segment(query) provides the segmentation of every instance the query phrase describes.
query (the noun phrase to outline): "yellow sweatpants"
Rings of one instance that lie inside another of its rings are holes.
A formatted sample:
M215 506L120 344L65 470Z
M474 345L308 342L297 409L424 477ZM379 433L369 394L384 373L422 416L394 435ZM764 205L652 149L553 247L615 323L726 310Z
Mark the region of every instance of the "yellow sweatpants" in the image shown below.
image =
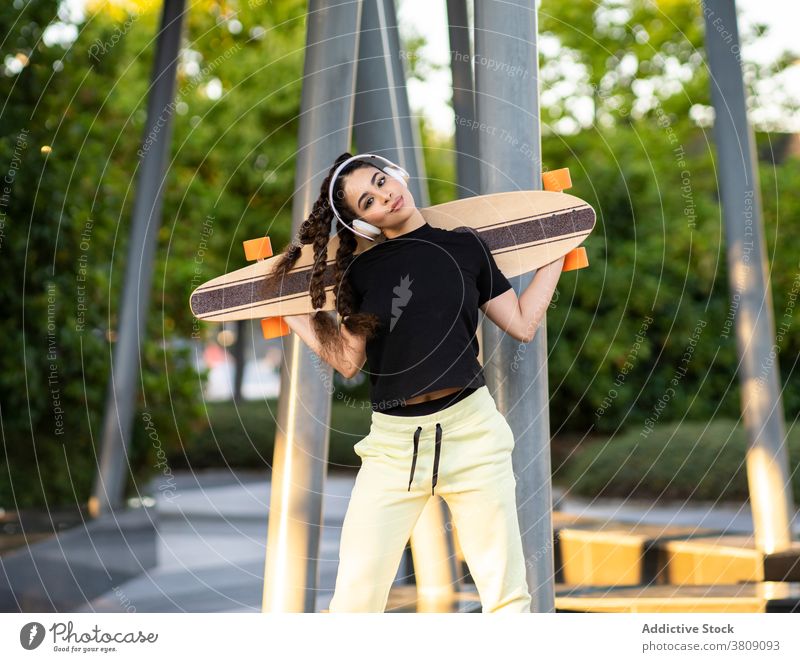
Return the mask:
M383 612L404 548L418 519L433 491L444 499L450 509L460 545L479 594L483 612L529 612L531 599L528 590L517 513L511 455L514 444L513 432L500 413L486 385L440 412L422 416L393 416L373 411L369 434L353 447L362 461L351 496L342 531L336 585L329 612Z

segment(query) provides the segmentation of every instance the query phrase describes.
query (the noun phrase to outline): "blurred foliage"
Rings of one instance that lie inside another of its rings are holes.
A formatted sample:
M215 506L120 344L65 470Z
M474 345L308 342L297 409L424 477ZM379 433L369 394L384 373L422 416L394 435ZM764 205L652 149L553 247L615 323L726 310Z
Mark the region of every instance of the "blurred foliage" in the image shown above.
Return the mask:
M632 429L611 441L594 442L583 447L562 470L554 472L554 483L569 490L572 496L669 499L717 501L746 501L749 494L746 471L747 440L743 428L737 421L719 418L709 422L675 421L658 427L648 434L641 429ZM794 426L786 437L791 467L800 466L800 429ZM790 470L790 480L794 503L800 502L800 472Z
M561 129L598 127L602 129L642 119L656 120L659 108L688 125L690 118L703 121L711 107L709 76L704 49L705 27L701 3L694 0L576 0L566 3L555 0L542 0L538 14L542 58L540 66L543 133L551 132L551 123L561 123ZM763 130L780 130L781 123L798 112L797 102L781 92L779 85L765 86L764 82L772 79L797 60L798 52L785 52L768 62L741 61L750 110L770 109L771 115L780 119L760 125ZM768 27L763 24L750 25L739 19L739 34L742 50L755 42L769 39ZM588 102L590 121L583 119Z
M738 418L740 407L734 315L722 224L714 136L703 120L711 99L703 45L704 27L699 3L688 0L652 3L641 0L561 3L543 0L539 15L542 38L553 43L542 47L542 116L544 125L542 143L544 170L569 166L575 186L568 192L589 202L598 213L598 225L586 244L591 264L586 271L562 275L548 318L550 392L552 433L613 433L651 418L657 424L679 419L709 420L717 416ZM771 158L759 164L766 252L776 325L788 324L777 344L786 418L794 418L800 410L800 394L794 369L800 346L796 332L797 313L794 301L800 281L800 265L789 241L779 242L800 230L800 205L788 192L795 190L800 172L798 158L788 158L774 166ZM768 104L784 118L793 117L797 108L784 99L764 99L758 85L786 68L796 55L782 54L776 61L759 65L743 62L751 115ZM787 134L757 133L758 152L769 155L772 141L785 145ZM743 44L769 37L763 25L741 30ZM588 124L581 121L581 96L593 110ZM559 97L567 81L578 91ZM555 128L574 129L574 134L555 133Z
M0 412L2 416L4 453L0 461L0 506L8 508L46 504L54 506L88 499L96 468L110 363L120 308L120 298L143 133L161 2L92 2L82 21L56 0L15 1L0 6L0 27L6 38L0 50L5 67L0 78L0 95L3 99L0 152L3 174L12 173L2 204L1 271L5 285L4 328L9 347L0 360ZM158 471L160 454L177 449L207 426L202 414L201 381L195 369L195 345L187 340L210 330L194 324L187 303L190 290L214 275L244 265L240 241L269 232L278 246L288 239L305 31L305 1L283 0L279 3L244 3L234 11L233 3L195 3L186 18L174 103L159 114L173 119L170 168L164 183L164 202L146 336L143 340L128 493L136 493L138 482ZM47 26L62 28L42 39Z
M207 403L203 416L208 420L208 428L201 433L191 438L183 448L173 450L169 456L169 464L172 469L185 469L193 471L218 467L262 470L266 476L272 468L278 403L277 398L264 401L244 401L237 404L232 401ZM331 408L328 466L330 470L354 471L358 468L360 460L353 450L354 444L369 432L369 400L349 400L333 398Z
M420 113L420 133L423 137L423 154L426 170L425 174L431 205L442 204L454 200L456 196L456 179L455 154L452 137L438 135L429 125L429 121Z

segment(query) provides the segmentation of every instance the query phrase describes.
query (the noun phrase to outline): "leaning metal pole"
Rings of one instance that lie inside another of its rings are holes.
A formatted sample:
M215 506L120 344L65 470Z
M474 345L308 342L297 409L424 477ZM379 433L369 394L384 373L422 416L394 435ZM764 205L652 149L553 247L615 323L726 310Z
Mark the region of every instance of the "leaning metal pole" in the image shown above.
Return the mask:
M480 176L478 164L477 135L471 128L475 113L472 47L470 40L470 27L466 0L447 0L447 18L451 60L452 92L452 102L455 119L454 135L457 197L461 199L478 195ZM483 365L483 346L482 327L483 313L479 310L476 333L479 349L478 360ZM464 559L456 531L454 537L456 551L457 569L461 568L460 564Z
M430 203L427 187L421 184L425 176L422 148L416 124L411 118L406 86L406 81L393 1L389 0L371 0L364 4L361 28L359 57L354 114L354 138L358 149L379 154L405 168L411 176L408 185L419 207L427 207Z
M480 194L509 191L540 189L542 168L538 90L537 25L535 4L526 0L482 0L475 3L475 97L477 126L485 128L477 133L481 174ZM553 612L555 608L551 472L550 468L546 316L532 342L525 345L504 334L497 326L483 320L483 355L487 385L514 433L516 442L513 454L518 512L533 612ZM533 273L509 279L518 295L532 281Z
M184 13L185 0L163 3L151 77L152 84L147 103L147 120L143 135L141 164L133 207L130 239L128 247L116 344L114 348L106 399L98 470L89 502L89 514L94 517L107 513L120 505L124 497L127 458L137 397L136 385L139 369L140 348L146 329L157 237L161 222L163 187L170 144L177 64Z
M430 203L425 179L424 162L416 122L411 116L407 93L404 65L405 57L401 49L393 0L372 0L364 4L362 16L354 116L354 136L359 152L377 153L401 165L412 175L408 184L418 206L427 207ZM452 609L457 587L455 548L447 506L439 496L433 496L428 502L412 532L410 539L417 593L417 611L448 611Z
M791 544L791 520L794 509L788 467L788 456L776 347L771 291L769 285L758 174L753 132L747 118L735 3L730 0L705 0L704 7L706 30L705 42L709 62L712 97L715 110L714 133L717 148L721 195L727 250L728 275L734 308L742 408L748 443L746 463L756 548L766 553L788 549Z
M455 116L455 138L457 185L458 197L465 198L477 195L479 187L479 171L477 157L477 133L471 129L475 111L472 58L466 0L447 0L447 11L453 87L453 108Z
M262 612L314 612L319 569L318 564L322 520L322 500L327 462L333 369L309 349L295 333L286 337L278 410L272 475ZM292 224L294 234L308 216L319 194L321 182L337 156L348 149L350 144L361 3L348 0L309 0L307 31Z

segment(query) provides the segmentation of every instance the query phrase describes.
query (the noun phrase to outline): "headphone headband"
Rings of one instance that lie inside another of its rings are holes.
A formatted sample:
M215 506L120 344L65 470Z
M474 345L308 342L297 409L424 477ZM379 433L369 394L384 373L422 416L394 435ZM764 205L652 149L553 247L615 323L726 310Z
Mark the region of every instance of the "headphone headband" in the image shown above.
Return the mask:
M357 159L366 160L373 160L377 159L381 161L388 167L397 169L404 177L409 177L409 173L406 170L382 156L375 154L359 154L349 158L341 164L338 167L331 178L328 192L329 204L336 219L349 230L364 238L374 241L373 238L359 232L347 225L341 217L336 209L333 198L333 191L337 180L343 168L348 164ZM375 166L382 170L379 166Z

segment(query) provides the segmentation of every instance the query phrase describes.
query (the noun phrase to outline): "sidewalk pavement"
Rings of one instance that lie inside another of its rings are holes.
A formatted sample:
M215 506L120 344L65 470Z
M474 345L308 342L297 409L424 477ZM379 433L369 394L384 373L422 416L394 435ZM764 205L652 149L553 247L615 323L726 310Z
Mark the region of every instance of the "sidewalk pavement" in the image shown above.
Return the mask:
M156 567L86 604L79 612L260 612L261 606L271 481L254 472L223 471L180 473L174 475L175 495L165 499L155 483L150 493L155 494L158 517L158 563ZM730 533L752 533L752 521L749 504L680 503L655 505L651 502L619 499L589 499L564 497L554 489L556 508L566 513L603 518L625 523L662 524L718 529ZM319 580L316 610L327 609L333 592L338 558L340 532L356 473L328 473L323 504L324 525L320 543ZM794 535L800 534L800 516L796 515L793 522Z

